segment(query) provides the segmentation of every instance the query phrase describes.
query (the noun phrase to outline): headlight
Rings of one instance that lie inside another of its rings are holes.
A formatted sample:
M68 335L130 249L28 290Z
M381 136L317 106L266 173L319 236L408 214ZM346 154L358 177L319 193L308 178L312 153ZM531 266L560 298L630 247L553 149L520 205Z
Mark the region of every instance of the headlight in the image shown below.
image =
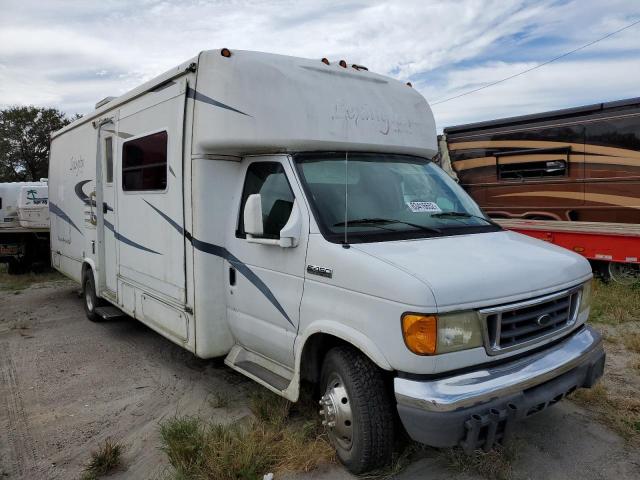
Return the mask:
M590 280L583 285L582 292L580 296L580 300L579 313L582 313L589 308L591 303L592 285L592 280Z
M402 327L405 344L413 353L420 355L432 355L457 351L482 346L483 342L481 322L476 312L472 311L435 315L405 314L402 318Z

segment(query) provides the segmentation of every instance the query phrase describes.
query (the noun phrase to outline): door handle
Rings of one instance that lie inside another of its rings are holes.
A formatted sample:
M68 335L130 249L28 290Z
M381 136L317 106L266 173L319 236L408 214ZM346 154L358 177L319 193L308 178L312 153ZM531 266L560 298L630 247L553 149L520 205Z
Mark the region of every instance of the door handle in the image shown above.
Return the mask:
M235 286L236 282L236 272L235 268L231 267L229 267L229 283L231 286Z
M103 214L106 214L107 213L109 209L107 204L105 203L107 202L103 202Z

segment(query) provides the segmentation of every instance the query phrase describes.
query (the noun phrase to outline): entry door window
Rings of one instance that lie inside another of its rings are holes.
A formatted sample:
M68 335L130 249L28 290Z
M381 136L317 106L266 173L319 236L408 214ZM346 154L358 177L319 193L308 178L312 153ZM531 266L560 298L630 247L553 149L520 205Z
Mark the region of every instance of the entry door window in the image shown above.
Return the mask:
M106 183L110 184L113 183L113 137L107 137L105 140L105 152L106 174Z
M244 227L243 213L247 198L253 194L261 194L264 238L278 239L280 232L290 217L294 201L294 195L289 184L282 164L275 162L258 162L250 165L247 171L241 202L239 225L237 237L246 238Z

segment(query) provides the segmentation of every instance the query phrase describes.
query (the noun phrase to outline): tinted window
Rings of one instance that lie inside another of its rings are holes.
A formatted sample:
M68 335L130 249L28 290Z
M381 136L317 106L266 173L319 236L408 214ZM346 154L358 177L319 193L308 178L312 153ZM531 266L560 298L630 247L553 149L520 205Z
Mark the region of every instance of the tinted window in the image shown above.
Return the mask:
M123 143L122 164L123 190L130 191L164 190L167 184L167 132L160 132Z
M112 183L113 181L113 137L109 137L105 139L105 149L106 171L106 183Z
M613 119L609 119L587 124L587 144L606 146L618 148L622 148L636 151L640 151L640 116L624 117Z
M563 177L567 175L567 164L566 160L556 160L529 162L505 164L498 163L498 173L500 179L534 179L550 177Z
M286 177L283 166L279 163L273 162L252 163L247 171L241 203L238 236L244 236L244 227L243 214L246 201L250 195L259 193L261 196L264 238L279 238L280 231L288 221L293 207L294 196Z

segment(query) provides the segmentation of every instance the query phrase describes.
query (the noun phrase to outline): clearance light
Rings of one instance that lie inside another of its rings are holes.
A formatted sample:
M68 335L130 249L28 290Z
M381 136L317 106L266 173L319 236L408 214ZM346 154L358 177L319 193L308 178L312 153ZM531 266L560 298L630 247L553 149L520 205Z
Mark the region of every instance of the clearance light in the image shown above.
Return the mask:
M344 68L347 68L347 62L344 60L340 60L339 63L340 66Z
M420 355L432 355L436 353L437 339L437 317L433 315L405 314L402 318L402 330L405 343L408 349L414 353Z
M222 49L221 50L221 54L222 56L227 58L231 57L232 53L231 52L228 48L224 48Z
M330 65L330 63L328 59L327 58L323 58L321 59L322 63L323 63L327 65Z
M573 248L574 251L578 253L582 253L586 250L583 247L577 246Z

